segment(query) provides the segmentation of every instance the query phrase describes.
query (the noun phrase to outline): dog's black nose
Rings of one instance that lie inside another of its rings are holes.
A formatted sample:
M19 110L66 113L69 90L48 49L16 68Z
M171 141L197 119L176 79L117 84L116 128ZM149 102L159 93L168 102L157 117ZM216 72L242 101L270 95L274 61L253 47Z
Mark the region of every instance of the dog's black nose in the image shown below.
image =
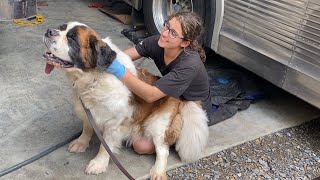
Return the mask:
M57 36L58 35L58 31L54 29L47 29L47 31L45 35L47 37L53 36Z

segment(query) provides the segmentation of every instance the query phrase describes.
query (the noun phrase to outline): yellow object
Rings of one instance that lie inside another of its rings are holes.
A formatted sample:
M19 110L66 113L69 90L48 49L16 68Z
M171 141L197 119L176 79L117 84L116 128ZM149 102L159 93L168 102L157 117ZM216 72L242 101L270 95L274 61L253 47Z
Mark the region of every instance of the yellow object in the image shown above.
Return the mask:
M32 22L24 22L20 20L16 19L13 20L14 23L21 25L36 25L41 24L44 20L43 16L38 14L37 16L36 14L36 21Z

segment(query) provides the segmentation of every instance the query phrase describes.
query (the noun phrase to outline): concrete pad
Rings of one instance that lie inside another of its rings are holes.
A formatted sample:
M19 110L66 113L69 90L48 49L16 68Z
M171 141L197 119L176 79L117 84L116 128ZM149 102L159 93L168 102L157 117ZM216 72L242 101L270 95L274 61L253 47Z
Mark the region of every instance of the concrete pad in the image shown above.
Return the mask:
M53 146L80 131L82 124L73 113L71 102L69 98L70 92L68 82L62 73L55 69L49 76L44 73L45 62L41 58L45 48L42 42L42 36L47 28L56 26L69 21L79 21L88 25L97 31L102 37L111 36L114 43L123 50L134 45L119 32L123 29L129 27L108 16L96 9L88 8L87 5L92 2L88 0L57 0L55 1L47 1L48 6L39 8L38 13L43 15L45 20L42 24L35 26L21 26L8 22L0 22L0 90L1 94L0 99L0 147L0 171L19 163ZM282 129L298 125L319 116L319 110L286 93L275 89L274 95L269 99L252 105L248 110L238 113L234 117L216 125L210 127L210 141L204 157L222 150ZM2 177L2 179L127 179L115 165L111 162L106 173L95 176L84 174L85 165L97 154L99 144L98 139L94 138L87 152L76 154L68 153L67 145L36 161L20 169ZM119 160L135 178L143 179L148 177L149 170L155 161L155 155L142 156L135 154L130 148L124 149L117 156ZM158 73L152 61L145 59L135 62L138 66L150 69L151 72ZM182 165L176 153L172 151L168 160L169 169Z

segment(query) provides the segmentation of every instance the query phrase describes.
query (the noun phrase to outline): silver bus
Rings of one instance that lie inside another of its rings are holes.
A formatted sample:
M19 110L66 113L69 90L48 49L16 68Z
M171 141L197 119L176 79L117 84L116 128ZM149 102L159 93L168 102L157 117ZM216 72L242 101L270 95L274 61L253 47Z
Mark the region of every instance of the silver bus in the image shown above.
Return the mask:
M143 12L145 26L150 34L156 34L161 30L163 22L171 12L183 10L196 12L204 18L205 32L204 45L210 48L220 55L251 71L279 87L309 103L320 109L320 0L126 0L127 3L131 5L136 12Z

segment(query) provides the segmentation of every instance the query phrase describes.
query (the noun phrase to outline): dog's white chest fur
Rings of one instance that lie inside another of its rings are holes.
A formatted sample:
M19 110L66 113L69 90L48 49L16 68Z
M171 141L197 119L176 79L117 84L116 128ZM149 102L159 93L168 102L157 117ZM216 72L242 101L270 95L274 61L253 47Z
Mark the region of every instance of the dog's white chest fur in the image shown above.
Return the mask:
M79 104L77 98L81 97L82 100L86 106L91 112L100 130L101 129L107 127L116 127L120 125L124 120L130 118L133 108L128 102L132 94L131 93L126 86L113 75L105 73L101 73L96 70L88 72L84 72L84 76L80 77L74 81L73 90L74 92L75 104Z
M77 78L73 80L73 87L75 107L80 108L77 98L81 97L83 102L86 106L91 112L100 130L101 129L107 127L117 127L126 119L130 119L132 114L133 108L129 102L132 92L118 79L114 75L107 73L102 73L97 70L90 70L89 72L85 72ZM136 69L131 59L114 45L108 37L102 40L107 43L113 51L114 50L117 54L116 59L120 62L134 75L138 74L137 73Z

